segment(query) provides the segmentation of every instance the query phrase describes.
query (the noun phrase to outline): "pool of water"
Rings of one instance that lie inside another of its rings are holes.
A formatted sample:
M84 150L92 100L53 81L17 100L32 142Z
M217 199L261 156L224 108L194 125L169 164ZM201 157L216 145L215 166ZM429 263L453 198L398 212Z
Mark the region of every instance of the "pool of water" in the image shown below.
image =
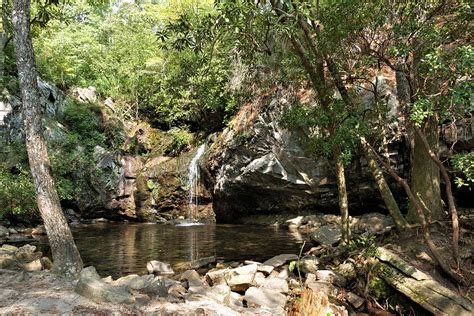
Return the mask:
M212 224L196 226L177 226L154 224L111 223L102 223L77 227L72 230L78 248L86 266L91 265L95 266L101 276L111 275L117 277L132 273L146 273L146 263L150 260L156 260L168 262L172 265L211 256L215 256L217 260L234 261L246 259L262 261L282 253L298 253L305 237L296 232L270 227L234 225L218 225Z

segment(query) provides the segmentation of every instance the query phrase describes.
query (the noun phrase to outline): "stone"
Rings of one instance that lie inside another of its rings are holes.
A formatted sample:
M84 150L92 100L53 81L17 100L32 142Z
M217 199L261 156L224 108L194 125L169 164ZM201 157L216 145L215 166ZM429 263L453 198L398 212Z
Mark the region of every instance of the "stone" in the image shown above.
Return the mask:
M311 233L310 238L314 245L322 245L333 246L339 243L341 239L341 234L340 229L331 227L332 226L326 225L317 229L313 232Z
M277 278L269 278L268 280L267 278L263 284L264 289L265 288L270 289L277 291L281 293L288 293L289 291L289 287L287 282L285 279Z
M336 271L347 278L355 277L356 275L354 264L353 264L349 262L348 262L340 264L337 268L336 266Z
M8 232L11 234L18 234L18 231L15 229L11 227L9 229L8 227ZM1 232L0 234L1 236Z
M257 266L257 270L258 272L262 272L267 275L269 275L274 269L275 268L271 265L258 264Z
M41 225L37 227L32 230L31 235L46 235L46 228L45 230L44 226Z
M305 219L304 216L298 216L298 217L291 219L287 220L286 222L291 228L291 226L296 227L300 227Z
M229 286L225 285L218 285L211 288L211 289L206 292L206 296L215 301L221 304L229 304L230 302L231 294L231 290Z
M280 272L278 273L277 278L283 279L287 279L289 277L290 273L288 266L284 266Z
M316 292L320 292L324 293L328 296L333 297L337 297L338 290L337 289L334 285L328 282L318 281L314 281L310 282L306 282L305 285L309 288L310 288Z
M53 265L52 261L47 257L42 257L40 260L43 267L43 269L50 270L52 269Z
M299 281L293 278L290 278L288 282L288 285L290 289L300 289L301 287L301 285Z
M5 227L0 225L0 238L2 238L6 237L10 234L9 230Z
M287 297L279 292L271 289L263 288L249 287L246 291L243 299L247 302L247 307L264 307L272 309L275 308L283 308L287 301Z
M131 304L135 302L135 299L129 291L124 287L111 285L106 283L101 280L94 267L87 267L82 270L79 279L75 288L75 292L97 303L108 302L118 304Z
M253 281L252 285L258 286L259 287L264 286L266 280L265 275L261 272L257 272L255 275L254 281Z
M36 260L21 265L21 266L24 270L29 272L40 271L44 268L43 267L40 259L36 259Z
M168 290L168 294L178 298L182 298L186 295L187 291L181 284L175 284L171 286L170 286Z
M154 280L154 276L153 275L149 275L141 276L135 274L131 274L120 278L112 282L111 283L115 285L124 286L128 287L129 289L136 290L141 290L147 288L149 288L152 284Z
M230 300L229 305L233 307L243 307L243 295L239 295L241 294L235 292L231 292L230 296Z
M196 281L201 281L201 277L197 271L195 270L188 270L181 273L181 275L179 277L180 280L185 280L189 282Z
M309 257L305 257L300 260L298 265L300 272L307 274L311 273L315 274L318 270L319 261L317 257L311 256L307 256Z
M214 285L227 284L225 278L225 273L226 273L231 269L220 269L218 270L211 270L206 273L206 279L209 284Z
M225 279L227 283L233 291L244 291L249 288L253 281L254 281L255 275L257 271L257 264L252 264L229 270L225 274Z
M36 247L34 246L30 246L34 248L24 248L31 245L26 245L22 247L15 253L15 259L20 263L25 264L23 263L28 263L42 258L43 254L40 252L33 252Z
M16 261L13 256L14 255L6 254L0 254L0 269L7 269L16 268L17 264L16 265Z
M365 299L359 296L352 292L348 292L346 295L346 299L353 307L357 309L361 308L364 304L365 303Z
M279 267L290 261L297 260L298 258L298 256L294 254L283 254L276 256L264 262L263 265L269 265L275 267Z
M176 281L171 282L171 280L159 276L154 278L150 285L147 286L144 290L149 293L151 293L158 296L159 297L167 297L168 295L168 290L171 286L175 284L180 284Z
M0 249L0 251L13 254L14 253L18 251L18 248L12 245L5 244L4 243Z
M329 270L318 270L316 273L316 280L331 283L338 286L343 287L346 285L347 281L344 276L343 276L336 272Z
M210 256L212 257L207 257L187 262L181 263L176 265L176 268L180 270L184 270L197 269L206 266L215 262L216 262L216 260L215 256Z
M153 261L149 261L146 266L149 274L155 274L153 273L160 274L174 274L174 272L170 264L154 260Z

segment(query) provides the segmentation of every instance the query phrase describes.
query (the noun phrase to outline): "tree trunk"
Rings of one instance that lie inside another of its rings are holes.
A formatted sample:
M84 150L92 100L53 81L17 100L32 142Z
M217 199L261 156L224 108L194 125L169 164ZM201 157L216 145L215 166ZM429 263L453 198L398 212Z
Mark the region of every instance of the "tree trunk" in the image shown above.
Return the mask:
M417 133L414 133L414 144L412 149L411 178L411 188L423 204L425 209L426 215L429 221L436 220L442 220L446 218L441 202L440 185L440 171L438 166L431 158L426 150L420 137ZM424 126L424 130L429 147L437 151L438 145L438 127L437 120L429 117L428 121ZM407 216L410 221L416 218L416 212L413 204L410 204L410 208Z
M0 35L0 85L4 84L5 66L5 47L7 42L8 36L8 0L2 0L2 31Z
M338 189L338 197L341 216L341 227L342 239L343 243L347 244L350 240L350 223L349 219L348 198L346 186L345 173L344 164L341 157L340 149L336 148L333 155L336 162L336 174Z
M63 276L74 277L81 271L83 264L74 242L73 237L61 208L58 194L55 189L45 140L42 132L41 107L40 109L36 69L30 29L30 0L13 0L12 21L13 41L20 85L22 104L22 112L24 123L25 138L30 167L37 197L37 204L43 220L48 237L54 262L53 271Z
M445 217L441 202L440 187L440 174L438 166L431 159L425 149L418 135L414 131L413 124L410 122L407 114L405 114L405 123L406 131L411 150L411 161L410 184L414 194L419 198L425 209L425 214L428 220L439 220ZM412 110L410 106L411 102L412 89L409 82L402 65L397 63L396 68L396 74L397 96L403 113L409 113ZM438 124L437 120L432 118L425 124L424 128L430 147L436 150L438 147ZM411 201L407 217L410 222L418 222L418 217L415 205Z
M361 145L375 181L386 206L394 221L398 229L402 230L402 229L406 228L408 224L401 212L396 201L393 196L392 192L385 179L383 173L376 160L376 158L370 149L367 142L364 137L360 138Z

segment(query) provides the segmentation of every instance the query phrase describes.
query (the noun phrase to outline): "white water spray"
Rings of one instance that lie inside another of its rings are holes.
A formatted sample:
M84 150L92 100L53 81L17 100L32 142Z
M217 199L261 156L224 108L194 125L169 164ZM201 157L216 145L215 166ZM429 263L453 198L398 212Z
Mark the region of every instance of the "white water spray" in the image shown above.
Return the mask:
M198 165L199 160L204 153L205 149L205 144L201 144L196 153L189 164L188 171L189 177L188 175L189 198L189 202L188 219L192 220L194 217L194 210L198 205L198 188L199 184L200 176Z

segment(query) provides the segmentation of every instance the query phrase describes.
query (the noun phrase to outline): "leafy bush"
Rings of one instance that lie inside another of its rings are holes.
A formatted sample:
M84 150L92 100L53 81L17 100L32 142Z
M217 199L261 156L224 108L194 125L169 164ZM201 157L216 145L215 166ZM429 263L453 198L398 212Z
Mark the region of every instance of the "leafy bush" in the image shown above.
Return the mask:
M467 186L474 184L474 151L469 153L463 153L454 155L451 159L451 162L453 166L455 171L462 173L463 176L459 176L455 178L455 182L458 187Z
M173 128L168 132L173 138L173 139L167 150L167 154L176 155L177 155L182 151L188 147L191 143L193 136L188 130L179 128Z

